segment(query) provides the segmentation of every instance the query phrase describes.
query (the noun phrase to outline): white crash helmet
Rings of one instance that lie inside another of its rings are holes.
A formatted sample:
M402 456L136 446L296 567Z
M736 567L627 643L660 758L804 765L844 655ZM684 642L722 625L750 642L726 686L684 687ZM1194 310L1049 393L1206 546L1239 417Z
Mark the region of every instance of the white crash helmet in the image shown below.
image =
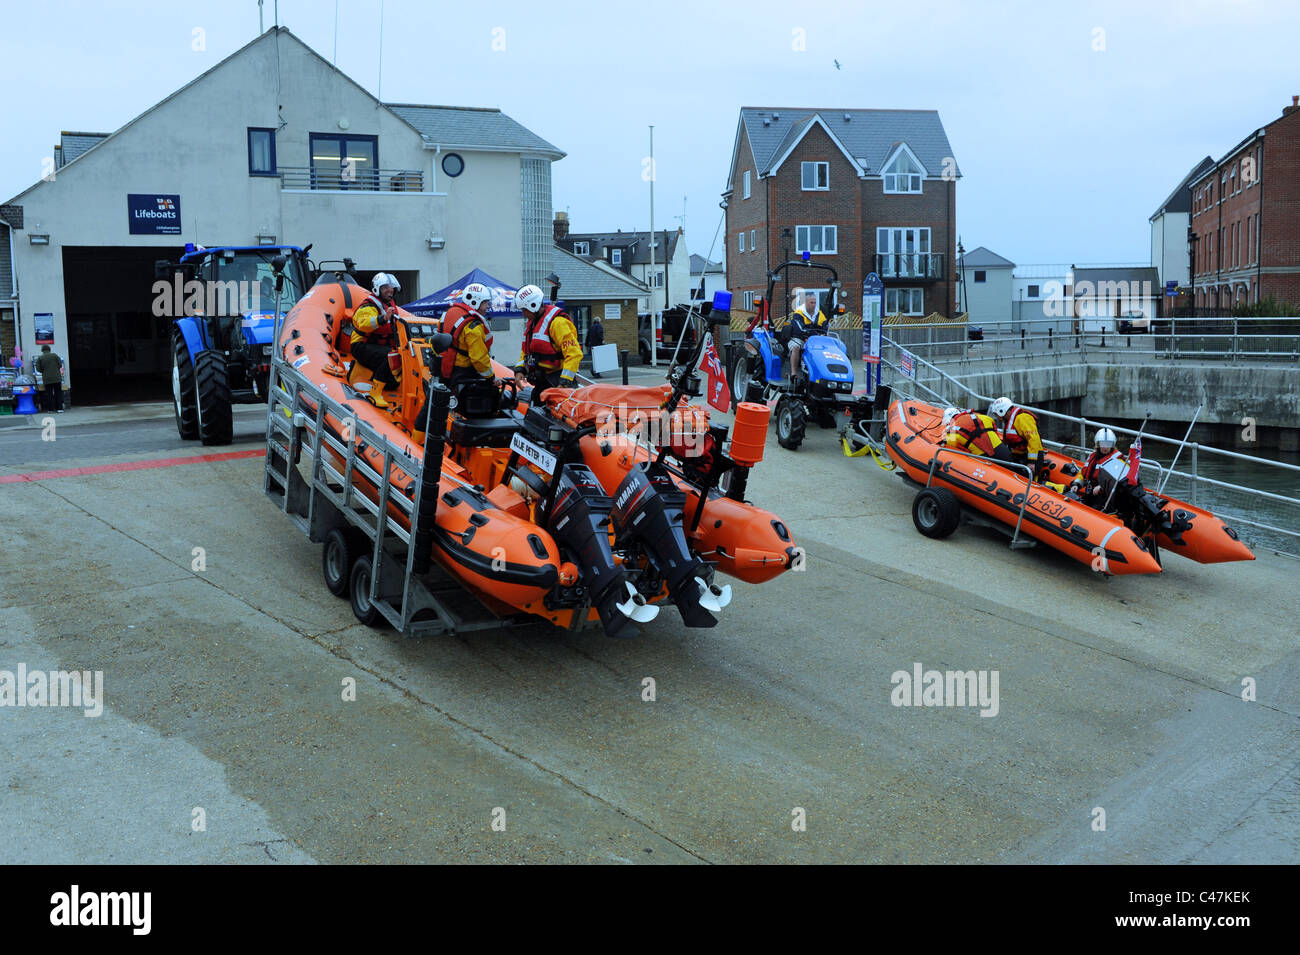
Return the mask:
M529 284L517 290L515 297L516 306L522 311L535 312L541 308L545 300L542 290L537 286Z
M942 422L943 427L946 428L951 425L953 420L960 412L956 407L949 407L944 412Z
M372 292L378 296L383 286L387 285L393 287L395 292L401 291L401 285L395 276L390 273L380 272L374 276L372 283Z
M1006 416L1013 406L1012 400L1007 397L1003 396L994 400L989 407L989 414L994 417L1003 418Z
M463 289L460 297L462 302L477 311L481 311L484 305L491 301L491 292L486 286L480 283L471 283Z
M1116 444L1116 435L1110 428L1101 428L1096 433L1094 443L1095 448L1100 451L1110 451L1114 449Z

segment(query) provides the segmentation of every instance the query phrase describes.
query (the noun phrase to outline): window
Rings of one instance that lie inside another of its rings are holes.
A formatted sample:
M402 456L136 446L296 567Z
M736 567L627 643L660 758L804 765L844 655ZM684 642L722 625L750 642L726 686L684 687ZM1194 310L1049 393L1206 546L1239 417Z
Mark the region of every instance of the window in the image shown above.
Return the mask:
M885 293L885 314L893 314L900 313L908 315L924 315L924 301L923 290L919 288L886 288Z
M747 199L751 197L751 172L747 169L743 174L743 199Z
M1040 294L1040 285L1028 285L1026 293L1028 298L1038 298Z
M746 251L745 240L745 232L741 231L738 235L738 251L743 254Z
M757 251L757 230L750 230L750 240L749 247L751 251Z
M452 178L457 177L463 173L465 166L464 160L459 154L453 153L448 153L442 158L441 167L446 174Z
M573 255L586 256L590 255L590 244L586 241L575 241L573 244Z
M277 176L275 145L275 130L267 128L248 128L248 148L249 174L256 176Z
M664 271L656 271L650 275L648 285L652 288L662 288L664 284Z
M801 162L801 186L804 191L812 190L823 191L829 189L829 162Z
M378 189L377 137L348 135L311 133L309 140L311 160L311 188L339 190L354 189Z
M982 270L976 270L974 273L974 283L986 283L986 271Z
M929 228L898 228L877 228L877 253L879 261L878 270L883 277L897 277L926 276L930 267L930 247L931 233Z
M883 173L884 193L918 193L922 191L922 170L906 150L900 149L892 162L887 165Z
M815 254L837 254L837 226L799 225L796 229L796 253L800 254L805 251Z
M622 263L622 249L613 249L611 252L611 263L612 265L621 267Z
M754 301L756 294L754 290L748 290L743 292L743 308L747 310L754 310Z

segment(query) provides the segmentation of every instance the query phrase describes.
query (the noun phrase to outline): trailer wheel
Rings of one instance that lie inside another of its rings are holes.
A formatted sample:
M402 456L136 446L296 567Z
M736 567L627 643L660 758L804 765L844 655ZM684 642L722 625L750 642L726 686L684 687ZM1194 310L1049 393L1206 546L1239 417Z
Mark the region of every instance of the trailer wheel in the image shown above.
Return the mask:
M353 563L350 576L350 601L353 612L357 620L364 625L374 627L380 617L380 613L370 599L370 589L372 573L372 565L371 556L361 554Z
M198 437L203 445L219 445L230 444L233 439L233 408L225 357L219 353L209 350L200 353L194 363L197 397Z
M175 418L179 436L184 440L192 440L199 437L197 400L194 369L187 345L180 330L173 327L172 336L173 366L172 385Z
M354 530L342 528L334 528L326 535L322 555L322 568L325 584L328 590L337 597L346 597L349 593L351 571L356 558L364 552L364 540Z
M916 528L922 535L935 539L945 538L953 533L961 522L961 505L953 492L947 489L930 487L922 490L915 497L912 510L913 521Z
M797 450L804 439L806 430L806 411L802 402L793 398L786 397L779 402L776 409L776 435L781 446L790 450Z

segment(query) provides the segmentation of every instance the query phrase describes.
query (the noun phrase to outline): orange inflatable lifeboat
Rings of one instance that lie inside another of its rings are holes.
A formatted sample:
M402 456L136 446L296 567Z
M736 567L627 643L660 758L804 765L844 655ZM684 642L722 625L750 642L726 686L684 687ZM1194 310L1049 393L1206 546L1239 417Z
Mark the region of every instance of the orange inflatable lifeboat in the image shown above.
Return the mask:
M381 407L372 401L370 389L380 386L354 368L350 353L351 318L367 294L343 275L320 280L285 317L279 338L281 359L347 412L322 417L327 431L347 446L354 430L349 414L382 436L384 444L424 461L425 489L436 474L437 491L420 497L416 563L435 562L498 616L527 614L568 629L599 623L609 635L626 635L655 617L664 601L675 603L688 627L713 627L731 592L713 581L717 569L752 583L767 580L792 566L796 552L783 522L741 501L748 468L723 455L721 436L701 410L683 404L676 418L688 424L667 438L654 463L606 421L601 435L592 415L557 412L567 399L570 412L587 399L603 406L663 405L672 390L611 387L548 392L546 401L529 406L530 393L513 394L512 371L494 362L499 381L472 384L459 391L454 411L448 412L450 394L436 376L439 351L448 343L433 321L396 309L393 368L400 368L398 387L385 389ZM409 532L411 520L390 497L416 498L416 477L394 465L388 467L388 515ZM377 474L385 473L385 449L360 442L354 452ZM351 476L356 490L377 505L386 490L360 474ZM696 462L681 444L686 437L713 442L711 456ZM688 463L675 469L664 457L682 451ZM720 475L732 478L732 499L718 489ZM345 463L336 450L321 447L341 470Z
M917 400L897 400L890 405L886 425L886 447L891 458L911 482L922 487L912 507L916 529L930 537L945 537L957 528L964 510L1014 529L1013 543L1030 537L1100 571L1115 575L1161 572L1160 551L1171 551L1203 563L1254 559L1254 555L1229 526L1206 510L1140 489L1151 509L1151 517L1134 531L1119 514L1102 512L1073 497L1028 480L1028 475L991 458L960 453L943 444L942 409ZM1065 455L1049 451L1050 481L1068 484L1083 464Z

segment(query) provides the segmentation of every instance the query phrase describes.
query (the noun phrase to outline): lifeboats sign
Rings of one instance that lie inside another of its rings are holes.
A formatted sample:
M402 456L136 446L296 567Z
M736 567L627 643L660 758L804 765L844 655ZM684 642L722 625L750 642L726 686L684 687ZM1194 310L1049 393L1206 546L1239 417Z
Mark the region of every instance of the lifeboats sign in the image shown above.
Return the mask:
M128 194L129 233L135 235L181 235L180 195L146 194Z

